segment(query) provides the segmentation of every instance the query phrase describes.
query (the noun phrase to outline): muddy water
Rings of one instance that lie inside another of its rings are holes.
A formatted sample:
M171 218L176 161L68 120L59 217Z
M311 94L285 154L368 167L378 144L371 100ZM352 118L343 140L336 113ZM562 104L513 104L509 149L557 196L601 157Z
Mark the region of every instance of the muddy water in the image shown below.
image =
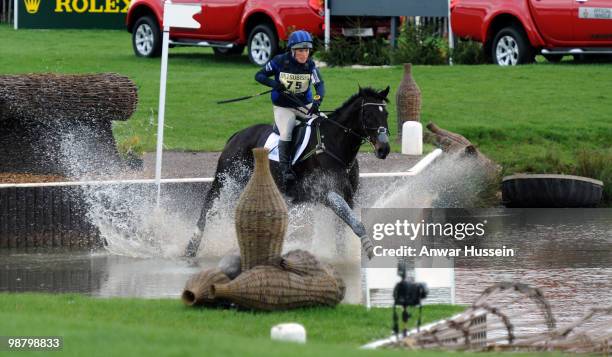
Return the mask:
M140 201L126 202L126 198L139 197L135 194L96 191L92 193L92 216L109 244L109 251L93 252L57 250L0 250L0 292L75 292L100 297L178 298L188 277L202 269L215 266L220 257L238 248L234 238L233 209L239 190L222 195L215 212L216 218L211 220L205 231L204 250L212 255L183 260L179 255L190 236L194 218L184 219L169 210L151 214ZM473 266L459 265L455 272L455 302L468 305L489 285L504 280L522 281L542 289L560 323L571 320L585 312L588 307L612 305L612 210L605 210L596 215L570 215L552 228L547 224L521 225L502 230L522 255L516 264L492 263ZM335 220L325 208L291 207L289 214L291 223L284 251L297 248L307 249L322 259L335 265L345 280L348 289L345 303L362 303L359 244L355 236L346 229L337 229ZM457 195L458 189L449 189L447 183L456 180L456 173L465 171L465 165L444 165L444 170L431 170L405 184L387 185L365 183L359 200L362 207L430 207L434 204L443 207L456 207L465 201L465 194ZM532 236L541 237L536 241L524 238ZM125 220L126 212L130 213L131 220Z
M98 297L178 298L188 278L203 269L215 267L219 259L209 258L183 259L139 258L107 254L60 250L2 250L0 254L0 292L40 292L63 293L80 293ZM361 298L359 279L359 265L354 263L336 262L336 267L347 283L346 302L358 303Z

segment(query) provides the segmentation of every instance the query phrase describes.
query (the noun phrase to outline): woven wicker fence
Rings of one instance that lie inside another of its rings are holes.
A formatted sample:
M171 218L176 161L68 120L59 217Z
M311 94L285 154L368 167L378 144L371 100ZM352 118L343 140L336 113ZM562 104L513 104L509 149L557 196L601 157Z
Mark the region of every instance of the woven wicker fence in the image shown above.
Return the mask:
M0 75L0 172L47 174L55 174L70 177L82 177L86 175L113 173L122 168L123 163L118 154L112 131L112 121L129 119L135 110L138 101L136 85L128 78L117 74L73 75L41 74L17 75Z

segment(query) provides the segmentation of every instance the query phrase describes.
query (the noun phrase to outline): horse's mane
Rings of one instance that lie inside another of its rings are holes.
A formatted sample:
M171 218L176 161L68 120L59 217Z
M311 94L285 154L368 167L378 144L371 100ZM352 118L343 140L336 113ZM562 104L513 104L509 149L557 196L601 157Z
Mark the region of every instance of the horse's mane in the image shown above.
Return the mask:
M381 96L378 91L371 87L365 87L360 89L360 91L353 95L348 99L338 108L334 112L334 114L341 112L348 108L354 101L356 99L362 97L373 97L378 98L388 103L388 99Z

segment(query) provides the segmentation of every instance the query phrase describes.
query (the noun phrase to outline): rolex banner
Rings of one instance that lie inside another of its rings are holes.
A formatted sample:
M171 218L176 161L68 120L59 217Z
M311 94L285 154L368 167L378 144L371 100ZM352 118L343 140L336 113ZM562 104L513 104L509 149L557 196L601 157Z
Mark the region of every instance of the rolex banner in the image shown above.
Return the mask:
M130 0L16 0L18 9L16 23L18 28L78 28L82 29L89 28L120 29L125 29L125 19L130 2Z

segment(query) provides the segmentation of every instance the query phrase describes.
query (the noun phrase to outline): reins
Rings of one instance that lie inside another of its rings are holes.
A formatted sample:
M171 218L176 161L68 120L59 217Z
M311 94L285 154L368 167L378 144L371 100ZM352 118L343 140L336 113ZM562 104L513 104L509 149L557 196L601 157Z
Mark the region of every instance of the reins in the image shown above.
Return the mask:
M321 120L327 119L327 123L331 123L346 133L356 136L360 140L359 147L363 145L366 141L372 144L371 141L367 135L362 135L348 127L328 118L321 110L317 116L317 114L312 124L305 123L305 125L310 126L315 125L317 143L315 147L300 158L297 162L302 162L313 156L325 153L342 165L349 171L353 168L354 160L349 164L347 164L335 154L325 148L324 137L320 131ZM364 132L367 130L378 130L379 135L382 129L385 133L387 129L383 127L373 128L367 127L363 118L364 111L364 107L376 105L377 106L386 106L386 103L369 103L365 102L365 99L362 99L359 121ZM298 99L287 93L282 93L295 104L297 105L296 109L302 113L307 114L306 107ZM298 118L297 119L303 122L305 122Z

